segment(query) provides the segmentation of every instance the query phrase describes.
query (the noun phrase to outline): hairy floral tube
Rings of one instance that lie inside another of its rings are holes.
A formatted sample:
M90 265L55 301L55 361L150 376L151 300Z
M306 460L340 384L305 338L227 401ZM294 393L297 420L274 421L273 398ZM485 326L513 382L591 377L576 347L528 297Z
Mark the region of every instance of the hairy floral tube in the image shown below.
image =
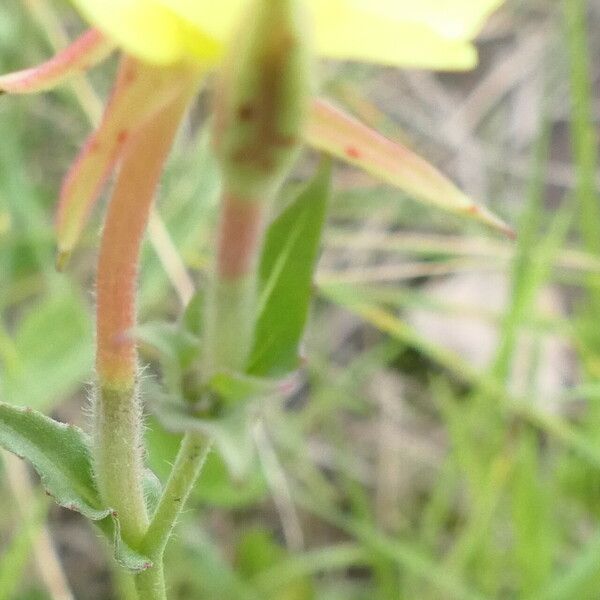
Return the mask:
M136 136L124 160L107 214L101 245L97 279L97 351L96 364L99 387L94 408L94 420L96 473L101 493L105 502L118 512L125 541L135 544L142 538L148 523L142 486L143 459L142 432L142 410L137 393L137 356L135 342L131 334L136 319L135 300L138 264L141 245L151 205L161 169L188 101L188 94L183 94L167 106Z

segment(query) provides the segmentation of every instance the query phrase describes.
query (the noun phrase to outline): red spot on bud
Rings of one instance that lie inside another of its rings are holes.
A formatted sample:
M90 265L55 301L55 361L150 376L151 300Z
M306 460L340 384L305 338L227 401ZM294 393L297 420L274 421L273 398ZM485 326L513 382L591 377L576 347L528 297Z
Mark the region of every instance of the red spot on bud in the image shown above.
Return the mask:
M129 136L129 131L125 129L120 131L119 132L117 136L117 142L120 144L124 144L127 140Z
M353 146L348 146L345 150L346 155L350 158L355 159L357 159L361 158L362 154L359 149Z
M124 71L123 76L123 81L125 85L129 85L135 81L137 77L137 69L135 65L130 63Z

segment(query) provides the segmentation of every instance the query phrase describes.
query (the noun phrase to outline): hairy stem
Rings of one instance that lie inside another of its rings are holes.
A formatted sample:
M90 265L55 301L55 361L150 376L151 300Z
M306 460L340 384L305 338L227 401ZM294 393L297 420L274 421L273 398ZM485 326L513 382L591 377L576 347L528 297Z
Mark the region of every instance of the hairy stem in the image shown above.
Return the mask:
M137 392L137 354L135 342L130 333L136 322L135 296L140 249L159 175L187 102L187 95L183 95L167 107L137 135L124 161L109 208L102 239L98 271L97 296L97 354L96 363L99 382L99 390L94 409L95 425L95 449L96 475L104 502L117 511L124 540L134 548L139 547L148 525L148 516L143 493L143 479L142 408ZM141 596L149 600L160 600L165 598L161 564L156 564L145 578L153 580L152 591Z
M297 156L301 131L305 120L312 86L310 72L311 47L303 41L307 38L302 2L294 0L255 0L249 7L250 26L245 22L224 66L216 95L213 140L221 170L224 192L222 196L215 265L209 287L205 314L204 343L201 376L204 382L220 371L244 371L252 346L257 304L258 261L268 212L272 201ZM188 431L183 440L167 486L143 543L152 558L161 556L177 518L196 481L207 452L201 437Z
M135 588L138 594L139 600L167 600L167 596L164 575L163 558L162 553L148 556L153 562L153 567L135 575Z
M156 554L162 554L165 548L180 511L187 501L193 485L199 474L210 449L210 444L206 444L202 437L195 434L189 433L184 438L181 445L172 471L156 511L155 516L148 529L144 540L143 547Z
M251 344L257 261L262 235L262 207L254 204L251 211L248 202L234 198L225 192L222 200L216 259L211 283L209 305L206 315L206 329L204 363L204 376L208 377L222 369L243 370ZM188 432L184 436L168 482L141 546L155 562L161 562L163 552L179 515L191 492L212 444L196 433ZM137 575L139 592L142 585L148 585L149 572Z
M142 408L136 392L133 388L114 390L102 386L95 401L94 414L94 438L96 469L96 474L101 494L105 503L117 512L123 537L133 548L139 543L148 525L148 520L143 489Z

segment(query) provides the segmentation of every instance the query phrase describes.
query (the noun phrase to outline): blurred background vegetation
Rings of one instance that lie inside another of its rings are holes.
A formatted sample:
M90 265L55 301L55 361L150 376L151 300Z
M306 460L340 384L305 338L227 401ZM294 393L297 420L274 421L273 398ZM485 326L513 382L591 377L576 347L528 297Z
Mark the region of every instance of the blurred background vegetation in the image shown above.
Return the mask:
M519 228L516 244L472 224L420 206L358 172L340 167L315 289L315 304L305 344L306 363L297 393L284 405L266 404L251 439L231 447L252 465L234 478L213 452L166 556L172 598L225 600L570 599L600 599L600 208L597 191L597 146L600 4L594 0L513 0L493 18L479 39L481 65L467 74L437 74L337 64L323 66L323 92L375 127L417 149L474 196ZM115 67L114 60L73 85L49 94L0 100L0 396L4 401L31 406L85 427L93 358L93 284L101 210L97 212L66 275L54 272L52 218L61 177L96 118ZM2 453L0 493L0 599L100 600L118 597L104 546L78 515L53 507L23 463ZM162 183L158 211L169 235L154 221L144 252L139 306L142 323L178 319L182 308L171 279L185 292L187 281L178 271L170 237L198 287L210 257L217 183L203 125L208 100L201 98L181 133ZM0 72L38 63L84 27L64 2L5 0L0 7ZM177 447L177 436L167 435L149 417L147 433L152 467L164 478ZM153 348L141 346L147 379L161 379ZM307 156L290 187L310 176L316 157Z

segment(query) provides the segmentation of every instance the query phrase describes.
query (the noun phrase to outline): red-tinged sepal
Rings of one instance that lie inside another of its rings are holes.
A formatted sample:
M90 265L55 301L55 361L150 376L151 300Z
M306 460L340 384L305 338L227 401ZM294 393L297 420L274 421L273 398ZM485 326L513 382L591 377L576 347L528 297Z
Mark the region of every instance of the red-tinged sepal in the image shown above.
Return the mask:
M57 268L63 268L79 238L90 212L115 164L122 156L124 151L148 121L152 119L187 87L194 84L200 76L197 68L183 65L164 68L147 65L126 56L122 62L114 89L99 128L90 136L64 179L56 219L58 249Z
M486 208L475 203L432 165L404 146L383 136L325 100L318 99L313 102L308 126L305 133L305 139L312 146L360 168L377 178L402 190L417 199L453 213L467 216L488 225L510 237L514 237L514 231L503 221Z
M73 76L93 67L107 57L114 50L114 44L96 29L89 29L66 48L47 61L37 66L12 73L0 76L0 93L17 94L26 94L44 91L59 85Z

